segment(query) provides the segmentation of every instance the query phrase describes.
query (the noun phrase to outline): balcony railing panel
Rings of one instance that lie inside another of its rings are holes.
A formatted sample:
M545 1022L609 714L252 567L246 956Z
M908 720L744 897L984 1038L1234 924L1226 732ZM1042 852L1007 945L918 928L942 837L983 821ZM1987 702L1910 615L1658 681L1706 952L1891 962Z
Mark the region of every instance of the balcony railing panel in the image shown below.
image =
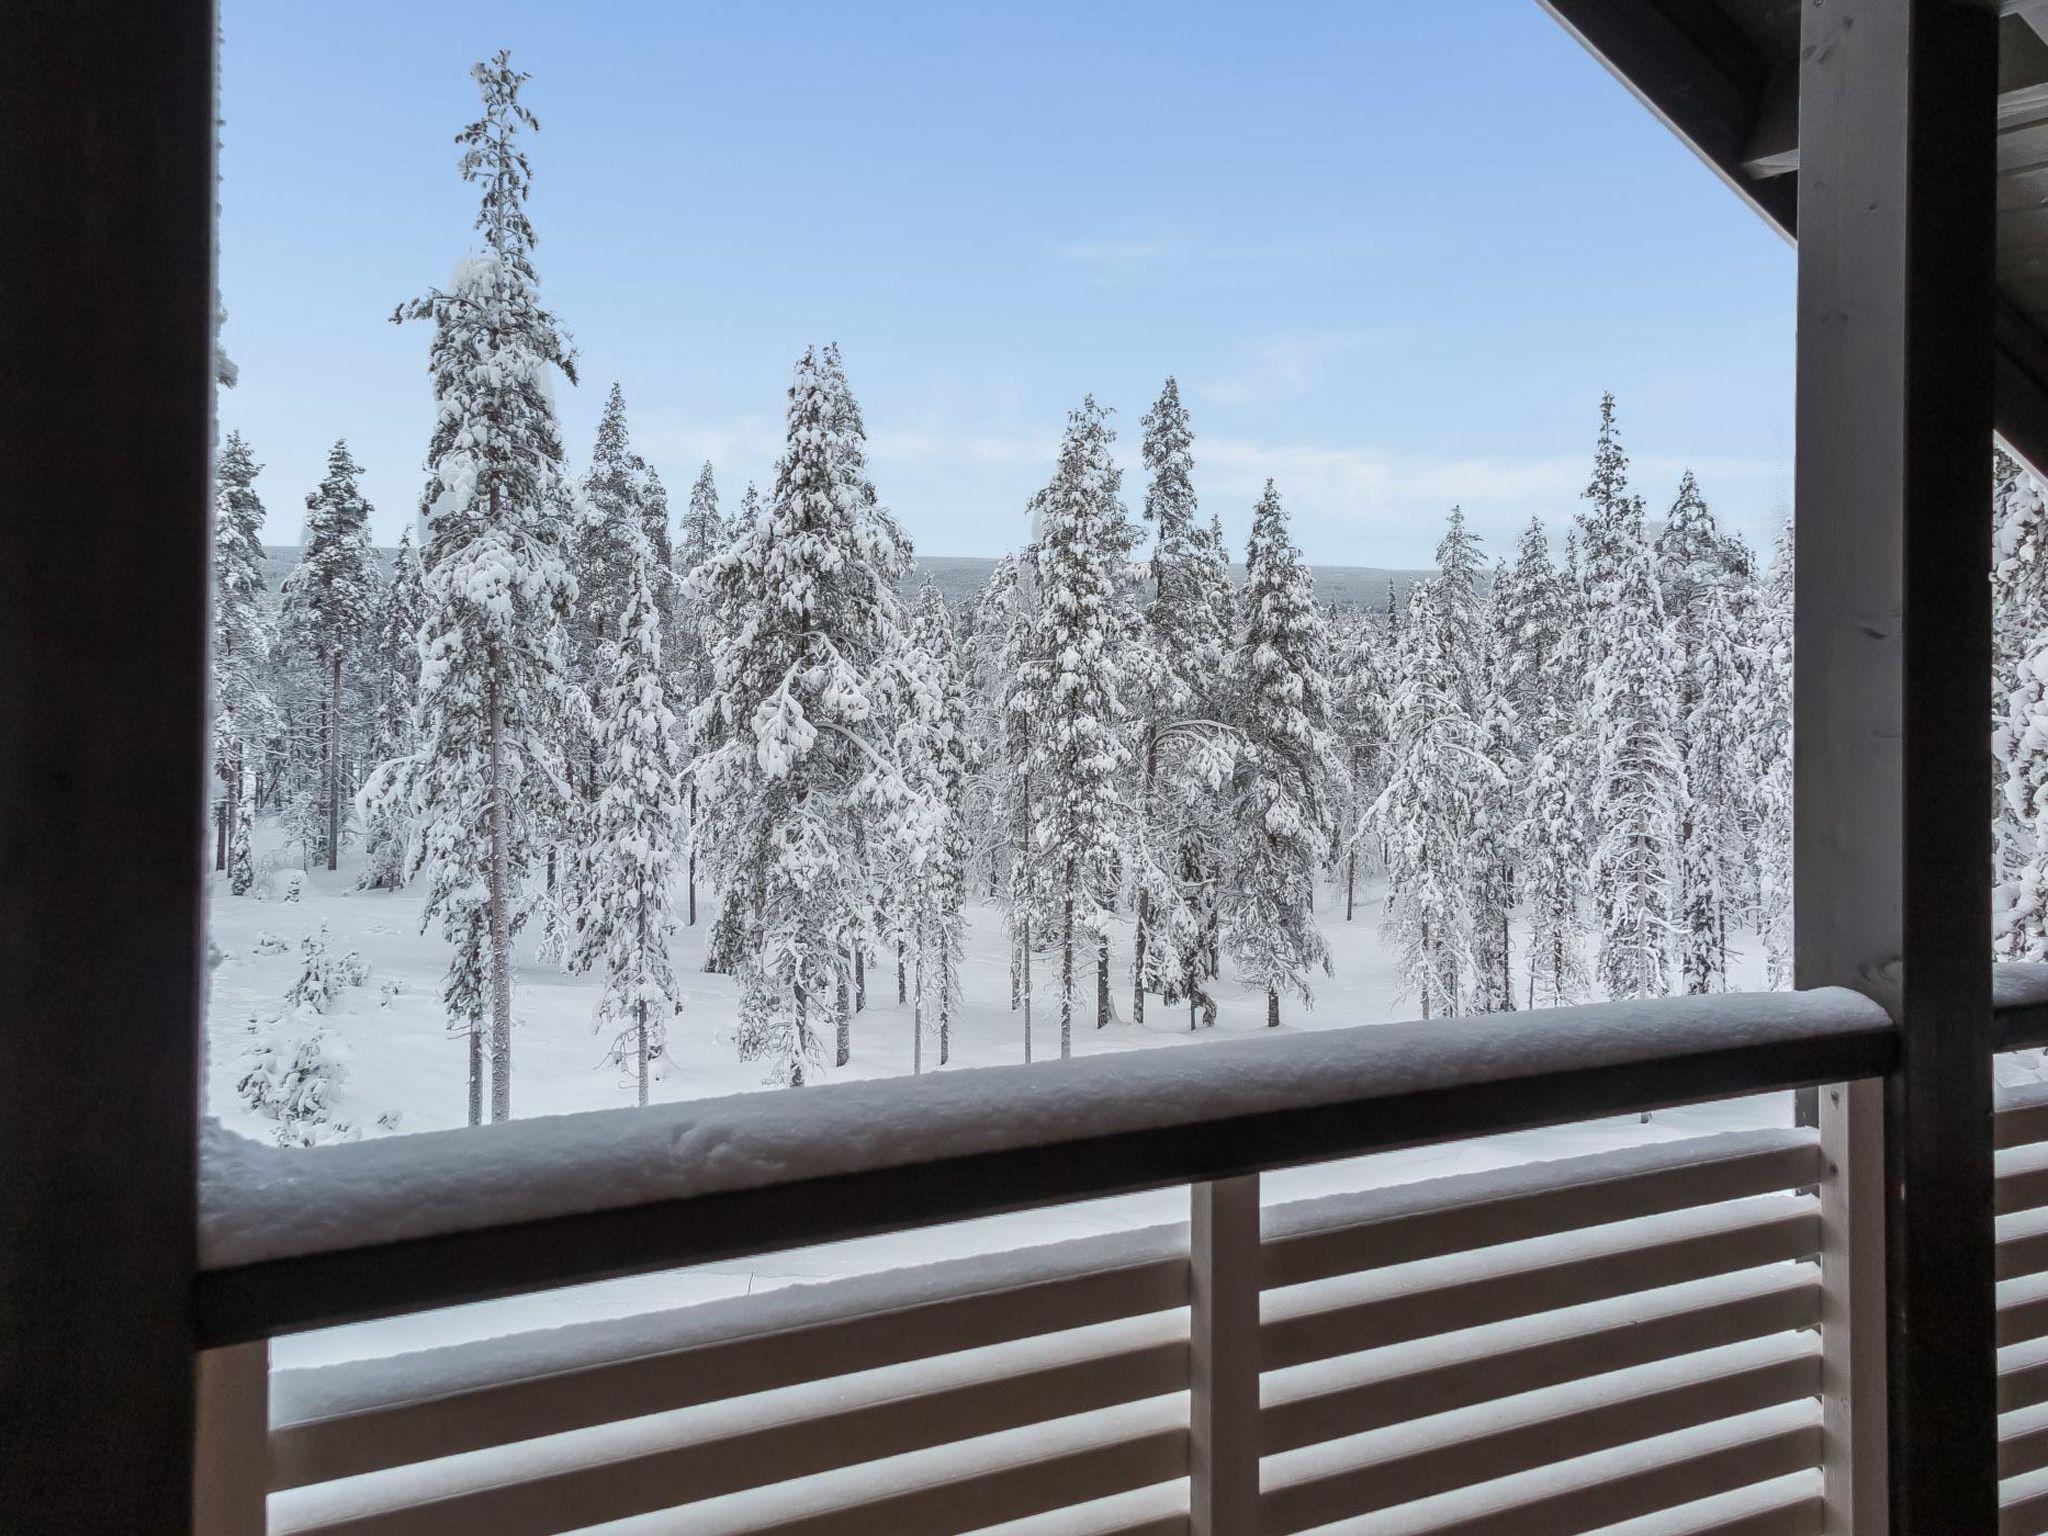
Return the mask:
M696 1533L955 1532L1057 1519L1061 1532L1189 1530L1191 1253L1186 1229L1169 1226L397 1357L276 1373L271 1389L269 1531L314 1536L393 1536L685 1528ZM1279 1533L1381 1511L1461 1530L1580 1530L1815 1467L1819 1227L1811 1186L1823 1176L1815 1132L1787 1129L1692 1139L1267 1208L1253 1257L1262 1292L1254 1399L1243 1406L1261 1463L1258 1526ZM1575 1492L1560 1503L1555 1473L1569 1463ZM1638 1465L1650 1446L1666 1476Z

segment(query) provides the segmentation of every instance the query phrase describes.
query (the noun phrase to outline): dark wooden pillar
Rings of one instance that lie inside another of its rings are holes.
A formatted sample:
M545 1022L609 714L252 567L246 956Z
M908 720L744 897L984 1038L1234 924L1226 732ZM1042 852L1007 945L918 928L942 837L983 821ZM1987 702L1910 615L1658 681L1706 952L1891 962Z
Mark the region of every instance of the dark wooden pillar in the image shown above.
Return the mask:
M0 1532L160 1536L190 1529L206 603L212 386L215 17L211 0L9 0L0 7L0 579L0 1401Z
M1902 1023L1903 1059L1883 1091L1887 1338L1885 1411L1891 1536L1959 1536L1996 1530L1990 1042L1989 468L1992 430L1994 147L1997 6L1986 0L1806 0L1801 9L1797 440L1796 797L1796 948L1799 985L1847 983L1877 996Z

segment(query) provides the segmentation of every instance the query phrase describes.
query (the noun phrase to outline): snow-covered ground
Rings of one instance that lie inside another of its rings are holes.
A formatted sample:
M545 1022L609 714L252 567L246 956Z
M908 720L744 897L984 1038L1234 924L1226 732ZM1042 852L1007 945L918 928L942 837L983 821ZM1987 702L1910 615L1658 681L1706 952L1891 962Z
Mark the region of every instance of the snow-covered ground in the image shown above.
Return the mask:
M210 928L218 953L209 1006L208 1111L231 1129L268 1141L276 1125L243 1105L235 1089L255 1046L270 1042L289 1057L307 1027L284 1003L300 968L299 941L325 923L331 955L358 951L369 973L325 1018L328 1051L347 1068L331 1108L365 1137L459 1127L466 1119L467 1046L447 1031L439 992L448 951L434 930L421 934L417 894L357 891L354 867L308 873L296 902L281 900L288 873L238 898L215 876ZM1186 1218L1185 1191L1163 1190L762 1257L757 1260L590 1285L280 1340L280 1364L311 1364L748 1293L754 1290ZM1266 1177L1266 1200L1287 1200L1687 1135L1788 1122L1789 1097L1780 1095L1524 1133L1288 1170ZM568 975L534 957L529 934L516 981L513 1104L520 1117L628 1107L635 1101L631 1076L604 1065L606 1039L592 1030L598 978ZM688 1003L650 1096L660 1102L766 1089L759 1064L740 1062L731 1039L736 997L732 979L702 972L703 926L681 930L677 962ZM1344 922L1341 890L1322 905L1335 973L1319 981L1313 1011L1286 1003L1282 1029L1318 1029L1412 1017L1398 997L1392 955L1379 941L1377 891L1361 889L1356 922ZM1023 1060L1022 1014L1010 1011L1007 950L1000 911L980 904L968 908L962 1015L955 1021L951 1071ZM1200 1046L1209 1040L1264 1035L1264 995L1225 983L1217 1028L1189 1033L1186 1011L1151 1003L1145 1025L1130 1023L1127 952L1112 949L1116 1023L1095 1029L1092 965L1073 1035L1076 1054ZM815 1082L908 1075L912 1062L911 1020L889 968L868 977L868 1006L854 1021L851 1064L817 1070ZM1056 972L1037 967L1034 1055L1058 1055ZM1736 986L1760 986L1761 958L1748 951L1735 963ZM276 834L258 829L259 856Z

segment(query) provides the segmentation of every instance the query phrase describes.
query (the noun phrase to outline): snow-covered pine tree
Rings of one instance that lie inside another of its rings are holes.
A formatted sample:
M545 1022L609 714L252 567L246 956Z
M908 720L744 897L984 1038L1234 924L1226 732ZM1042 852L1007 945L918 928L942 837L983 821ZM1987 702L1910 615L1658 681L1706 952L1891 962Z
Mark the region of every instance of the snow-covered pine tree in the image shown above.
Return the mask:
M1586 813L1579 794L1587 777L1580 764L1578 701L1585 680L1575 675L1576 653L1570 632L1570 584L1576 572L1560 572L1552 562L1547 534L1540 518L1532 518L1519 538L1515 564L1497 580L1495 591L1496 675L1513 719L1512 740L1516 769L1509 786L1517 820L1512 833L1520 896L1529 920L1525 1001L1531 1007L1583 1002L1589 985L1583 957L1580 909L1587 876Z
M613 383L602 413L588 471L583 479L574 560L578 591L571 630L577 675L594 678L602 660L603 647L619 637L619 628L632 586L639 542L649 539L647 503L651 487L649 466L632 448L621 385ZM655 564L657 592L667 585L664 553L668 542L664 516L660 544L651 544L647 555Z
M254 787L248 782L257 765L257 749L275 730L274 711L266 684L273 629L266 609L261 534L265 511L253 485L260 468L239 432L228 433L216 467L213 566L213 676L216 708L212 737L213 769L222 786L217 867L226 870L233 895L247 894L254 880L248 838L253 819Z
M1678 871L1680 972L1686 992L1701 993L1727 989L1726 874L1739 861L1739 830L1726 754L1740 725L1740 662L1726 590L1739 579L1728 563L1732 546L1721 534L1692 473L1687 470L1656 542L1656 571L1673 642L1672 666L1677 694L1674 716L1676 745L1685 773L1685 795L1680 813Z
M1196 994L1204 978L1206 909L1213 905L1211 870L1221 866L1229 832L1215 812L1218 790L1229 771L1235 733L1224 723L1223 678L1233 630L1231 607L1215 603L1212 591L1217 556L1196 518L1190 421L1171 376L1143 420L1142 458L1151 476L1142 508L1155 529L1148 597L1135 643L1128 650L1138 728L1135 754L1140 777L1132 835L1135 897L1132 1022L1143 1023L1147 992L1160 992L1168 1003Z
M1077 945L1101 941L1110 920L1122 871L1129 865L1129 807L1124 787L1126 619L1118 600L1118 578L1127 555L1130 525L1119 498L1120 474L1111 457L1107 412L1089 396L1069 417L1054 478L1034 496L1036 594L1029 654L1020 661L1020 688L1032 697L1033 735L1028 745L1030 860L1043 868L1032 878L1038 911L1060 947L1061 1056L1071 1056Z
M1377 842L1355 835L1360 821L1385 784L1389 760L1388 707L1390 657L1385 648L1385 617L1369 609L1355 609L1340 614L1331 632L1332 725L1346 771L1340 776L1334 823L1344 832L1335 845L1347 924L1355 919L1357 886L1362 853L1368 874L1377 862Z
M1742 766L1750 788L1749 825L1757 870L1758 922L1766 963L1766 985L1776 990L1793 986L1792 919L1792 682L1794 571L1794 540L1789 520L1777 545L1754 615L1753 661L1744 712L1751 726L1743 735Z
M685 718L711 691L714 684L712 653L719 615L706 604L688 597L688 579L729 541L733 533L721 516L712 463L705 461L693 483L674 546L671 564L677 582L668 649L675 675L678 707ZM694 831L685 859L686 924L695 927L698 913L697 862L694 834L699 800L694 776L685 787L688 825ZM747 489L748 507L755 509L742 520L750 523L758 513L758 495L750 484Z
M2031 959L2048 952L2048 911L2035 895L2015 906L2008 903L2029 885L2038 889L2042 877L2029 872L2044 860L2031 809L2036 786L2048 782L2048 738L2031 722L2041 685L2033 666L2048 634L2048 512L2039 482L2024 467L2000 450L1995 450L1993 482L1994 539L1993 590L1994 625L1993 744L2000 775L1994 810L2002 951Z
M1515 835L1520 819L1518 794L1526 750L1521 722L1507 687L1507 650L1510 610L1519 606L1514 579L1505 569L1497 568L1491 591L1483 603L1484 627L1476 639L1480 659L1475 678L1475 713L1486 740L1486 754L1500 774L1475 804L1468 853L1473 904L1474 1012L1510 1012L1516 1007L1510 924L1517 893L1518 844Z
M1235 852L1226 925L1239 979L1266 992L1268 1027L1278 1027L1283 991L1312 1004L1311 972L1329 970L1330 956L1313 916L1313 881L1330 852L1333 759L1327 637L1310 578L1290 537L1285 509L1270 479L1255 510L1247 551L1242 626L1231 658L1230 684L1242 738L1231 780Z
M297 662L313 665L322 681L325 697L324 743L325 759L321 798L324 817L323 849L328 870L336 869L342 830L344 699L345 673L356 661L379 610L381 580L369 538L368 519L372 509L359 490L361 467L353 460L344 441L338 440L329 453L326 476L306 501L305 539L298 561L286 579L282 596L281 635Z
M901 535L877 502L865 465L864 431L834 347L805 351L789 393L786 448L766 516L749 523L689 580L689 594L724 614L714 659L715 687L693 712L692 732L707 745L692 767L703 797L697 838L728 908L758 936L741 954L742 1011L739 1040L743 1058L770 1063L770 1081L800 1087L820 1055L817 1025L835 1007L853 944L869 940L873 897L885 867L874 824L907 790L891 754L881 672L904 624L897 589L908 559Z
M659 552L641 527L628 531L625 602L615 615L616 637L604 643L596 713L598 778L601 788L591 818L591 842L585 857L587 879L575 966L603 963L604 985L596 1016L597 1027L614 1031L607 1061L634 1069L639 1105L648 1103L650 1065L664 1058L669 1024L683 1006L670 955L675 924L672 906L676 857L675 815L680 796L678 731L663 654L661 612L666 579Z
M419 634L427 612L423 570L409 529L402 530L389 581L384 586L377 622L366 659L371 675L372 715L372 761L383 762L408 757L414 746L414 718L420 679ZM365 808L366 860L358 883L361 889L397 889L405 883L412 822L403 805L387 796L373 808Z
M527 78L502 51L474 69L484 113L458 136L462 179L482 185L482 251L461 261L450 286L400 308L394 319L431 319L435 330L428 361L439 415L427 458L439 488L430 512L417 745L413 757L390 765L376 788L405 795L420 825L412 866L430 874L422 922L438 919L454 950L445 992L451 1024L470 1036L470 1120L482 1117L484 1024L490 1036L490 1111L493 1121L511 1116L512 938L522 918L518 896L535 857L551 839L566 797L562 737L577 708L567 676L562 622L576 595L565 552L563 452L552 400L551 369L575 380L573 350L558 321L541 305L532 254L537 240L525 206L532 174L518 136L539 126L518 95Z
M1673 676L1671 632L1663 611L1650 550L1642 540L1626 537L1601 659L1593 677L1591 707L1597 741L1593 817L1598 836L1593 851L1592 884L1602 923L1597 970L1608 997L1620 999L1660 996L1670 991L1672 950L1682 915L1678 890L1679 830L1685 802L1684 767L1675 738L1676 683Z
M1609 392L1602 397L1593 472L1581 498L1588 504L1577 513L1578 554L1583 563L1583 582L1596 608L1608 604L1633 563L1635 548L1642 540L1642 501L1628 491L1628 460L1619 435L1614 396ZM1596 654L1588 659L1595 662L1612 629L1602 626L1593 637Z
M1467 712L1457 684L1458 668L1450 649L1452 632L1439 609L1435 582L1420 582L1411 590L1399 633L1390 710L1392 769L1388 782L1367 813L1360 832L1381 842L1388 881L1387 935L1395 947L1402 992L1417 1001L1425 1018L1468 1012L1475 957L1469 867L1470 835L1480 807L1500 792L1505 778L1489 756L1487 730Z
M936 586L927 578L922 585L906 646L902 708L898 711L897 754L916 797L906 808L919 824L901 838L911 858L903 908L915 979L913 994L914 1070L921 1070L926 1022L936 1020L939 1064L950 1061L952 1024L960 1005L959 977L969 853L965 822L967 795L974 770L962 666L950 614Z

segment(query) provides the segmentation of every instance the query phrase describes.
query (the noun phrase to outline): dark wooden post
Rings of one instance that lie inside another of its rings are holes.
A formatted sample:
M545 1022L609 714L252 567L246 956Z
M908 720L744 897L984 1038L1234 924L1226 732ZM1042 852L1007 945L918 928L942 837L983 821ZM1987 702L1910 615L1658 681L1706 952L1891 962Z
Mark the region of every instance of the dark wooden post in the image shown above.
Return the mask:
M1884 1411L1891 1536L1959 1536L1996 1530L1996 1440L1990 1101L1989 570L1997 6L1986 0L1808 0L1800 9L1796 702L1796 966L1799 985L1851 984L1882 1000L1902 1025L1902 1060L1883 1092L1887 1346ZM1871 1529L1863 1482L1856 1536Z
M204 696L213 338L214 12L211 0L154 0L148 4L13 0L0 7L0 436L0 984L0 1480L0 1531L162 1536L191 1528L196 1154L204 792Z

